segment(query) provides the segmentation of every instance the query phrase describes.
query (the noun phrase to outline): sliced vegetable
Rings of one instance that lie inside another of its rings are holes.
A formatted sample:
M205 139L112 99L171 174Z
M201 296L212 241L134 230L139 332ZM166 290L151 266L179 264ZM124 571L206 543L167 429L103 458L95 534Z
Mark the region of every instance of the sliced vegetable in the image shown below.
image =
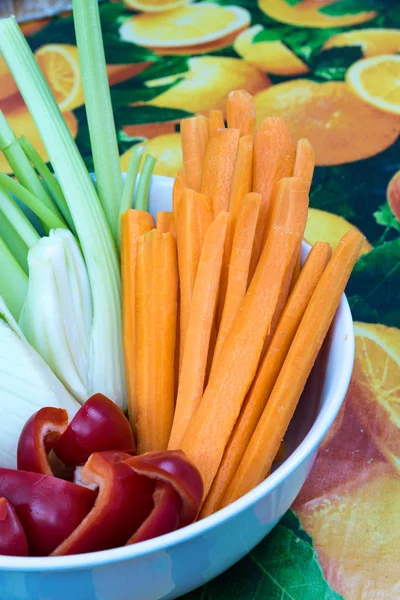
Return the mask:
M304 138L297 142L293 176L296 177L300 177L306 181L308 185L308 191L310 190L315 166L315 153L313 148L308 139Z
M28 278L26 273L11 253L0 236L0 298L2 296L15 320L18 319L25 301L28 288Z
M229 216L227 212L221 212L209 227L206 233L197 272L190 309L190 315L186 335L175 410L171 435L168 445L169 449L179 449L187 427L197 408L203 394L210 340L217 302L224 247Z
M97 0L73 0L72 5L75 31L79 55L79 63L84 94L91 146L96 176L97 190L115 241L117 241L119 234L119 212L122 196L122 181L120 169L118 146L105 59L98 3Z
M145 146L135 145L132 149L124 184L122 198L119 213L121 217L127 210L132 208L135 188L140 165L145 150ZM119 238L120 236L120 227L119 229Z
M93 453L112 450L129 454L135 451L135 442L132 430L127 419L121 410L110 400L101 394L95 394L85 402L66 429L56 441L53 447L56 455L66 465L83 465Z
M158 230L162 233L167 233L171 232L176 240L176 232L173 212L167 211L158 211L156 218L156 226Z
M90 364L90 336L93 319L92 297L87 270L81 252L73 235L68 230L57 230L51 232L49 237L43 238L29 250L28 260L30 273L27 297L20 319L20 325L28 341L43 358L79 402L83 403L91 394L89 374Z
M184 191L186 187L185 179L183 170L180 170L177 175L174 182L172 196L172 206L173 212L176 216L178 212L181 199L183 196Z
M16 260L25 273L28 274L28 266L27 257L29 248L21 238L3 212L0 216L0 237L3 241L8 250Z
M1 218L5 216L15 231L28 248L35 244L40 238L38 233L29 220L19 207L15 201L8 192L0 189L0 214Z
M151 155L147 155L145 159L141 174L139 180L135 197L135 209L148 211L149 189L150 191L151 178L155 165L156 161Z
M350 230L340 241L313 294L296 333L269 399L239 466L220 505L225 506L240 497L264 479L270 468L296 407L301 394L337 309L352 269L359 255L360 249L365 238L356 230Z
M24 530L11 503L6 498L2 497L0 500L0 555L21 556L28 556L28 546Z
M239 129L218 129L208 141L204 161L204 165L201 186L201 192L211 198L214 218L218 215L220 211L228 211L234 169L238 147L239 139Z
M175 383L175 353L178 287L178 271L175 241L171 233L163 234L155 229L139 237L136 273L135 324L136 338L136 395L138 419L137 424L137 440L139 453L155 450L163 450L167 448L172 425L175 401L174 389Z
M275 313L286 288L293 269L293 257L298 244L299 235L287 228L280 227L275 229L265 247L254 277L224 344L199 406L186 431L181 448L200 471L203 479L205 492L207 494L215 477L227 443L240 412L241 406L254 377L266 337L269 335Z
M75 530L93 507L96 497L96 492L82 486L50 476L22 471L0 468L0 496L5 496L13 506L27 538L30 555L45 556L49 554Z
M46 407L41 409L31 416L25 425L21 433L18 444L17 461L17 466L19 470L27 471L52 476L53 472L48 459L48 455L68 426L68 414L65 409L50 407Z
M220 324L213 357L213 365L216 364L226 338L239 310L244 297L246 293L249 274L250 263L261 198L260 194L254 193L249 193L244 197L241 205L236 223L229 261L228 262L228 275L226 285L226 291Z
M147 477L138 474L126 464L123 460L130 457L126 453L110 452L93 453L83 468L81 475L84 482L96 484L100 489L94 505L92 509L69 535L52 551L51 556L60 556L101 550L116 547L125 544L127 540L138 528L150 513L153 506L152 496L154 489L154 482Z
M234 90L229 93L227 101L227 119L229 128L239 129L241 136L253 134L256 122L256 111L253 97L245 90Z
M136 349L135 318L135 309L137 249L137 245L139 237L154 227L153 217L147 212L130 209L121 216L121 267L123 294L122 301L124 354L128 401L128 413L132 427L136 427L137 415L135 380L136 361L135 356Z
M209 133L208 126L208 119L201 115L181 120L181 136L184 171L184 177L187 187L197 192L201 192L203 167Z
M206 232L212 221L213 217L211 202L208 197L189 189L185 189L176 216L176 223L180 292L180 365L183 358L184 344L189 321L191 301L202 248Z
M311 251L303 267L298 282L289 298L277 327L272 337L266 353L262 360L227 445L218 471L202 509L201 515L204 517L214 512L220 508L220 504L229 484L234 476L263 411L298 327L305 310L331 256L330 245L322 242L316 244Z
M19 438L23 428L30 417L42 407L53 407L66 409L71 418L77 412L79 405L64 387L44 361L26 341L21 331L2 300L0 298L0 379L2 386L0 397L0 438L2 442L0 446L0 467L17 468L17 447Z
M210 110L209 113L208 126L209 124L209 132L210 138L218 129L222 129L226 127L225 126L222 110Z

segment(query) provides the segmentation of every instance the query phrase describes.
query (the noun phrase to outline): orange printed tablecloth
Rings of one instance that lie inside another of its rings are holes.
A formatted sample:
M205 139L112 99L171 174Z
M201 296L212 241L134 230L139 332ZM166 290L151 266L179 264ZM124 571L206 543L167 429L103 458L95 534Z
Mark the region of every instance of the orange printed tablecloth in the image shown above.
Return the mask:
M352 381L344 406L322 446L313 470L293 508L265 541L232 570L187 598L206 600L222 599L325 600L398 600L400 596L400 329L400 4L395 0L222 0L187 4L185 0L129 0L101 3L102 26L121 157L121 169L125 170L133 144L143 143L158 160L156 173L174 176L182 164L178 121L187 114L224 108L228 91L239 87L254 94L259 118L281 115L286 118L294 138L308 137L315 148L317 166L311 194L306 239L311 242L324 238L334 246L349 227L359 227L367 239L347 289L355 323L356 359ZM67 14L23 24L24 32L54 92L68 124L89 167L92 163L72 18ZM44 146L5 66L0 61L0 106L16 133L26 135L46 158ZM1 155L0 170L9 171L8 164Z

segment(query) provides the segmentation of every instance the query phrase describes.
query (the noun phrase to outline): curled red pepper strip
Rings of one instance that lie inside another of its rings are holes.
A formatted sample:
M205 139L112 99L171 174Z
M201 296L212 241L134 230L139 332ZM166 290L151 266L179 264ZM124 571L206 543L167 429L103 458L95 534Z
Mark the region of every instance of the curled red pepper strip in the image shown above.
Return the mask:
M65 465L82 465L87 461L91 454L110 450L131 453L135 452L135 440L128 420L118 406L102 394L98 393L89 398L76 414L68 427L58 441L54 448L54 452Z
M79 525L93 507L97 493L91 490L54 477L30 472L0 468L0 497L5 497L13 506L27 538L30 555L44 556L49 554L67 538Z
M157 480L154 501L154 508L147 520L135 534L129 539L128 544L133 543L161 535L168 532L192 523L197 517L201 505L203 494L203 484L201 476L198 470L187 458L183 452L179 451L152 452L129 458L123 462L128 465L136 472ZM168 531L162 515L167 516L171 525ZM175 494L167 493L167 487L171 487ZM174 521L174 515L179 509L179 518Z
M76 554L106 549L124 545L127 540L140 526L150 513L153 507L153 501L154 481L134 471L123 461L130 456L124 452L107 452L93 453L83 468L81 474L83 481L97 484L99 488L98 497L92 510L80 524L63 543L52 552L52 556Z
M19 556L28 556L28 545L25 533L13 507L6 498L2 497L0 500L0 555Z
M179 495L170 484L162 482L157 482L153 497L154 507L149 516L125 545L129 545L154 538L176 530L179 526L182 507L182 502Z
M51 476L53 472L48 460L48 454L52 449L66 429L68 425L68 414L66 410L60 408L46 407L41 409L31 416L25 425L21 433L19 440L17 454L17 461L18 469Z

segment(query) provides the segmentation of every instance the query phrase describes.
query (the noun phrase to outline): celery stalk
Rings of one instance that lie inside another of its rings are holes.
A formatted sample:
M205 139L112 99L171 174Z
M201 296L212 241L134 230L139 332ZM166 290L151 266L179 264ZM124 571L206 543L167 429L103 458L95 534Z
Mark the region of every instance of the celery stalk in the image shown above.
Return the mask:
M28 264L27 257L29 248L17 233L9 221L4 215L0 215L0 235L8 249L27 275L28 273Z
M28 279L27 275L6 246L2 238L0 238L0 296L2 296L14 318L18 320L27 293Z
M33 146L25 136L22 136L18 139L20 144L27 157L42 178L54 201L69 227L75 234L76 232L72 217L60 185L45 162Z
M83 84L86 110L98 193L115 240L118 241L119 219L119 210L122 194L122 181L120 169L118 146L106 66L99 13L98 0L72 0L73 16L78 49L81 74Z
M135 198L135 208L139 210L148 211L148 200L151 181L153 171L156 163L156 159L149 155L147 155L143 166L139 181Z
M56 216L61 217L60 213L42 184L37 174L25 154L7 121L2 111L0 109L0 149L4 154L10 166L19 182L42 202L44 206L53 212Z
M141 160L146 147L137 145L138 146L133 147L129 162L125 180L120 208L120 216L127 210L132 207L133 200L136 182ZM118 228L118 239L120 243L120 228Z
M35 244L40 238L40 237L36 230L11 196L5 191L0 188L0 216L2 212L28 247L30 247Z
M65 228L66 226L64 222L51 210L46 207L41 201L28 190L15 180L4 173L0 173L0 190L7 191L14 195L33 212L45 224L47 229L49 230L53 228Z
M81 244L89 275L93 300L93 319L91 332L88 383L89 390L101 392L109 397L125 410L126 396L122 342L121 311L121 283L118 256L110 230L94 186L79 152L47 83L14 17L0 20L0 51L10 70L29 109L46 147L47 152L71 212ZM99 119L98 127L103 125Z

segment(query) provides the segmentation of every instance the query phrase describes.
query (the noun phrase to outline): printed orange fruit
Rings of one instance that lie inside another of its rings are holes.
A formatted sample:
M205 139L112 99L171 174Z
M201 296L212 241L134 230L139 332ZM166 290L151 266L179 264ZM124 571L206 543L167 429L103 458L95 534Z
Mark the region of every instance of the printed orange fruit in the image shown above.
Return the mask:
M318 241L324 241L330 243L334 251L342 236L351 229L355 229L355 227L341 216L314 208L309 208L308 217L304 238L310 245L314 245ZM360 254L363 254L370 251L372 248L371 244L365 239Z
M353 64L348 70L346 74L346 80L349 84L356 95L369 104L381 110L400 116L400 55L381 55L360 60Z
M353 407L360 421L383 455L400 471L400 330L395 328L377 324L355 323L356 351L350 398Z
M149 82L146 85L166 84L183 76L183 80L148 103L156 106L182 109L194 113L207 114L210 109L219 109L226 113L226 102L228 95L232 89L244 89L253 95L271 85L269 78L252 65L248 64L240 59L215 56L205 56L189 58L189 72Z
M155 137L140 144L146 146L146 152L158 160L154 170L154 174L172 177L176 176L177 172L182 168L182 155L180 133L172 133ZM126 172L132 150L132 148L120 156L120 162L121 172Z
M25 36L27 37L42 30L43 28L51 22L51 18L43 18L38 20L28 21L20 24L20 27Z
M49 44L41 47L35 52L35 56L59 106L62 111L68 111L84 104L84 96L79 64L78 50L76 46L67 44Z
M254 39L258 34L264 30L263 25L254 25L237 36L233 44L235 51L247 62L262 70L271 74L286 76L293 75L299 75L309 72L308 66L280 41L263 41L255 42Z
M197 3L156 14L152 13L138 14L125 21L120 28L120 34L123 39L151 49L161 54L170 53L182 53L189 54L196 51L198 45L200 52L208 51L230 43L238 33L249 25L251 17L249 12L244 8L233 6L221 6L210 3Z
M400 592L400 584L398 566L398 555L400 544L400 529L398 525L398 516L400 512L400 478L388 464L371 462L362 474L348 483L338 486L326 494L296 508L303 526L312 537L325 575L331 586L348 600L398 600ZM335 461L335 469L341 468L341 462Z
M314 147L317 165L335 165L360 160L378 154L395 142L400 132L400 117L378 110L360 99L352 93L346 83L335 81L320 84L306 79L297 79L275 85L255 96L258 123L268 116L281 116L286 119L294 139L308 138Z
M301 27L331 28L338 27L342 27L361 24L374 18L378 14L374 11L349 12L345 14L335 15L329 15L321 11L321 9L335 3L335 0L303 0L294 4L285 0L258 0L259 8L269 17L280 22Z
M400 222L400 171L398 171L391 179L388 185L387 192L387 200L390 207L397 220Z
M18 88L6 63L4 59L0 55L0 101L18 93Z
M17 101L13 98L1 105L2 109L9 124L17 137L24 135L34 146L44 160L48 160L47 153L38 131L30 114L22 99L17 96ZM78 131L78 124L76 118L72 112L64 112L63 116L70 131L75 139ZM0 172L10 173L11 171L9 164L2 153L0 153Z
M140 11L153 13L156 12L168 11L177 7L188 3L188 0L124 0L124 3L127 8Z
M360 47L363 53L364 57L368 57L396 53L400 50L400 29L370 28L372 29L357 29L340 33L331 37L324 45L324 49L336 47L356 46Z

